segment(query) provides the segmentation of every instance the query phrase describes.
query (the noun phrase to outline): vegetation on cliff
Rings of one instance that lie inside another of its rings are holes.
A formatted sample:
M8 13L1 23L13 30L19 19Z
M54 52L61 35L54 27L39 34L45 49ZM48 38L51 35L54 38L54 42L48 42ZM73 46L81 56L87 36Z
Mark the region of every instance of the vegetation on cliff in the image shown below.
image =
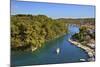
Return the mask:
M95 48L95 25L91 24L90 25L88 24L84 24L86 25L82 25L79 30L80 32L73 35L71 39L82 44L83 45L87 46L91 48Z
M88 22L84 21L86 22L82 24L79 29L79 33L74 34L71 38L72 39L69 39L70 42L79 47L86 51L88 53L89 57L88 61L95 61L95 22L90 22L90 20L86 21Z
M84 22L94 22L94 19L92 18L75 19L67 19L65 18L53 19L44 15L30 15L22 14L18 14L16 15L11 15L11 49L14 50L26 50L32 48L33 48L33 50L42 46L43 46L44 43L51 40L61 36L62 35L66 34L68 32L67 28L68 30L67 26L68 27L67 25L71 23L72 24L80 24L81 20L84 20ZM85 37L86 34L87 36L87 33L83 31L87 30L84 28L83 28L79 30L81 31L81 32L74 35L73 34L73 39L75 38L80 41L84 41ZM94 33L93 35L89 34L89 37L90 35L93 39L94 37Z
M11 18L11 46L12 50L24 50L28 49L32 47L34 48L38 48L42 46L45 42L53 39L60 36L65 34L67 32L67 28L65 23L63 22L58 21L48 17L44 15L24 15L20 14L18 15L12 15Z

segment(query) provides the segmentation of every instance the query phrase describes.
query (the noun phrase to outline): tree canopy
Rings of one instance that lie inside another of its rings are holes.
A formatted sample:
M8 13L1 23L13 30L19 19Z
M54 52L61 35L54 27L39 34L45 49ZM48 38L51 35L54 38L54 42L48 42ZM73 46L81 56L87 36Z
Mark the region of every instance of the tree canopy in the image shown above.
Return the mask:
M37 48L42 46L45 42L51 40L64 34L67 32L67 28L64 22L57 21L44 15L35 15L37 16L31 15L26 15L21 14L17 15L12 15L11 18L11 48L14 50L24 50L31 47L31 46L35 48L36 46Z

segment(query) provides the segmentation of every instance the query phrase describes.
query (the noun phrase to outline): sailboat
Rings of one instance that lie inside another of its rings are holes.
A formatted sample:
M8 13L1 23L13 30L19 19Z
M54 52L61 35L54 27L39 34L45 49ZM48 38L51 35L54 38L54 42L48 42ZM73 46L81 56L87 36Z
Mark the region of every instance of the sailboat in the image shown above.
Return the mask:
M60 52L60 48L57 48L56 51L57 54L61 53Z

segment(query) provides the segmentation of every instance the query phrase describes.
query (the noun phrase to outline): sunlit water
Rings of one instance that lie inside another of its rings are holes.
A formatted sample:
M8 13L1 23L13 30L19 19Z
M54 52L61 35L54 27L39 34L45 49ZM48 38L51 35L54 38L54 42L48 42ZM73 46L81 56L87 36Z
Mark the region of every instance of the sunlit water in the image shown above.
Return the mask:
M79 28L75 26L69 26L69 29L70 33L61 37L51 41L45 44L46 45L34 52L22 52L12 53L11 56L11 64L17 66L22 65L20 66L25 65L34 65L47 64L62 63L69 63L76 62L80 62L80 59L85 59L87 62L87 60L89 57L85 51L75 46L68 41L69 38L74 34L78 32L79 32ZM56 49L59 48L60 50L59 54L56 53Z

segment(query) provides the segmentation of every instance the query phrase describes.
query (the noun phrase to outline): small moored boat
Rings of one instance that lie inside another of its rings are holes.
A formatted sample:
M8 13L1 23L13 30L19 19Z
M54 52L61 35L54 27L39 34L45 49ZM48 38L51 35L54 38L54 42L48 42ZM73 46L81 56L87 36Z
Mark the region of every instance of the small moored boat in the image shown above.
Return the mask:
M80 59L80 61L87 61L84 59Z

